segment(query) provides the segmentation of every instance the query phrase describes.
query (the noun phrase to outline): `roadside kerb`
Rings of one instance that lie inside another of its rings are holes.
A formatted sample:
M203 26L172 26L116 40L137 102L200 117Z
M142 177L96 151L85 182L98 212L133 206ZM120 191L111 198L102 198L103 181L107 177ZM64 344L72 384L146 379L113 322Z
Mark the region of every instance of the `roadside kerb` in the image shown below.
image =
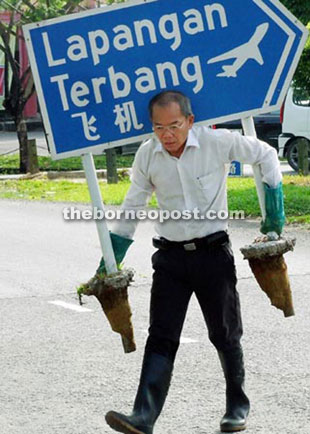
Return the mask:
M17 179L19 180L28 179L47 178L48 180L63 179L85 179L85 172L82 170L77 170L75 171L41 171L36 174L6 174L0 175L0 181L7 180L13 180ZM120 177L129 176L131 175L131 168L118 168L117 172ZM96 171L98 179L107 180L107 169L100 169Z
M27 179L46 178L50 180L61 179L78 179L85 180L85 174L83 170L76 170L74 171L42 171L37 174L32 175L24 174L6 174L0 175L0 181L6 180L23 179ZM280 162L281 166L281 170L283 175L299 175L284 161ZM120 177L131 176L132 168L118 168L117 172ZM244 165L243 177L247 178L253 176L252 170L250 165ZM107 169L98 169L97 174L98 178L102 180L107 180Z

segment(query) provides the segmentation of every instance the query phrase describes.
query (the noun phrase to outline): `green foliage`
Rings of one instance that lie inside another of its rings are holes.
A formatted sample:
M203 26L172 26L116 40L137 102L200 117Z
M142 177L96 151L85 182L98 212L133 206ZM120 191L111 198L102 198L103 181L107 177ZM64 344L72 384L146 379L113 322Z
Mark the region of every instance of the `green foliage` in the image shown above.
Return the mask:
M310 92L310 36L309 36L304 50L299 62L298 67L294 76L294 86L297 88L303 88ZM310 30L310 0L282 0L283 4Z
M310 2L307 0L281 0L281 3L296 16L303 24L307 25L310 21Z
M35 22L64 15L73 12L78 6L82 1L80 0L36 0L35 5L32 4L31 0L6 0L6 5L5 9L9 9L9 5L11 5L11 10L19 11L21 15L21 21L24 25L25 21L27 22Z
M106 4L110 5L116 3L122 3L126 1L127 0L106 0Z
M86 288L86 285L82 284L77 288L77 293L79 301L79 303L82 307L83 304L82 299L83 294L84 296L84 292Z
M72 0L69 2L66 0L37 0L35 8L28 7L25 12L25 18L31 22L34 22L56 17L61 16L73 11L76 6L82 1L80 0Z
M70 171L81 170L83 169L81 157L73 157L65 159L59 160L53 160L48 156L39 156L38 158L40 171ZM19 156L16 154L12 155L6 155L0 156L0 174L15 174L19 173ZM118 168L128 168L132 167L134 155L128 155L124 156L120 155L117 155L116 160L116 164ZM95 165L97 169L106 169L107 166L106 161L106 156L104 155L94 156ZM119 178L123 178L122 176Z
M85 286L86 285L82 284L77 288L77 293L80 298L84 293L85 287Z
M300 59L298 67L294 76L294 86L297 88L306 89L310 94L310 35L309 35L305 48ZM310 22L307 27L310 31Z

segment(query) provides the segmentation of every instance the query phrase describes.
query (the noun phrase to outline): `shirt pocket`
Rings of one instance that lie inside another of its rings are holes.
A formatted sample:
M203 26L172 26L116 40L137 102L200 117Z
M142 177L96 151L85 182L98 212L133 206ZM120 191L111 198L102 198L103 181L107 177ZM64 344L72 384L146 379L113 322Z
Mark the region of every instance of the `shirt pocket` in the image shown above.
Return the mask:
M213 186L214 188L214 179L215 173L213 172L205 175L199 176L196 179L198 186L202 189L207 189Z
M207 201L209 203L213 201L215 195L216 185L215 179L216 175L214 172L212 172L205 175L199 176L196 178L196 182L198 189L201 194Z

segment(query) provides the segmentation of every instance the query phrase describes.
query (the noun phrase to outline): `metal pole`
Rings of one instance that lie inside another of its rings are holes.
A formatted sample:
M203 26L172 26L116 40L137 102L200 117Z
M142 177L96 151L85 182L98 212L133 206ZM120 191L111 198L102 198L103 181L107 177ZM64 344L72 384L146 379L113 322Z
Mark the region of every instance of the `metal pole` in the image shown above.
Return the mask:
M262 176L260 168L257 164L252 166L258 196L260 208L261 210L262 218L264 221L266 216L265 203L265 199L264 188L262 180ZM254 137L257 137L253 117L248 117L241 120L244 133L246 135Z
M89 153L82 156L82 160L85 173L91 198L93 209L96 207L98 211L102 210L104 213L104 207L98 182L96 171L92 154ZM107 225L105 220L100 220L96 219L96 224L100 242L102 253L108 275L117 272L117 267L114 253Z

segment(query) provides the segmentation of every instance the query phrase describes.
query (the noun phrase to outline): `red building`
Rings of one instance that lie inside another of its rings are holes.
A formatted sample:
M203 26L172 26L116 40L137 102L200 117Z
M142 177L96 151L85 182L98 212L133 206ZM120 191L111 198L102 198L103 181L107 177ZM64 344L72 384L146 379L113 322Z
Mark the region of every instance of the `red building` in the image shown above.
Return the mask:
M4 112L4 108L2 105L4 98L4 73L5 69L4 58L4 53L0 50L0 110ZM28 61L28 57L25 42L21 39L19 39L19 45L20 61L21 69L20 74L22 75L27 68L29 63ZM26 118L32 117L36 115L38 111L37 100L35 93L28 101L25 107L24 114ZM0 21L5 23L9 23L10 21L11 12L4 11L0 12Z

